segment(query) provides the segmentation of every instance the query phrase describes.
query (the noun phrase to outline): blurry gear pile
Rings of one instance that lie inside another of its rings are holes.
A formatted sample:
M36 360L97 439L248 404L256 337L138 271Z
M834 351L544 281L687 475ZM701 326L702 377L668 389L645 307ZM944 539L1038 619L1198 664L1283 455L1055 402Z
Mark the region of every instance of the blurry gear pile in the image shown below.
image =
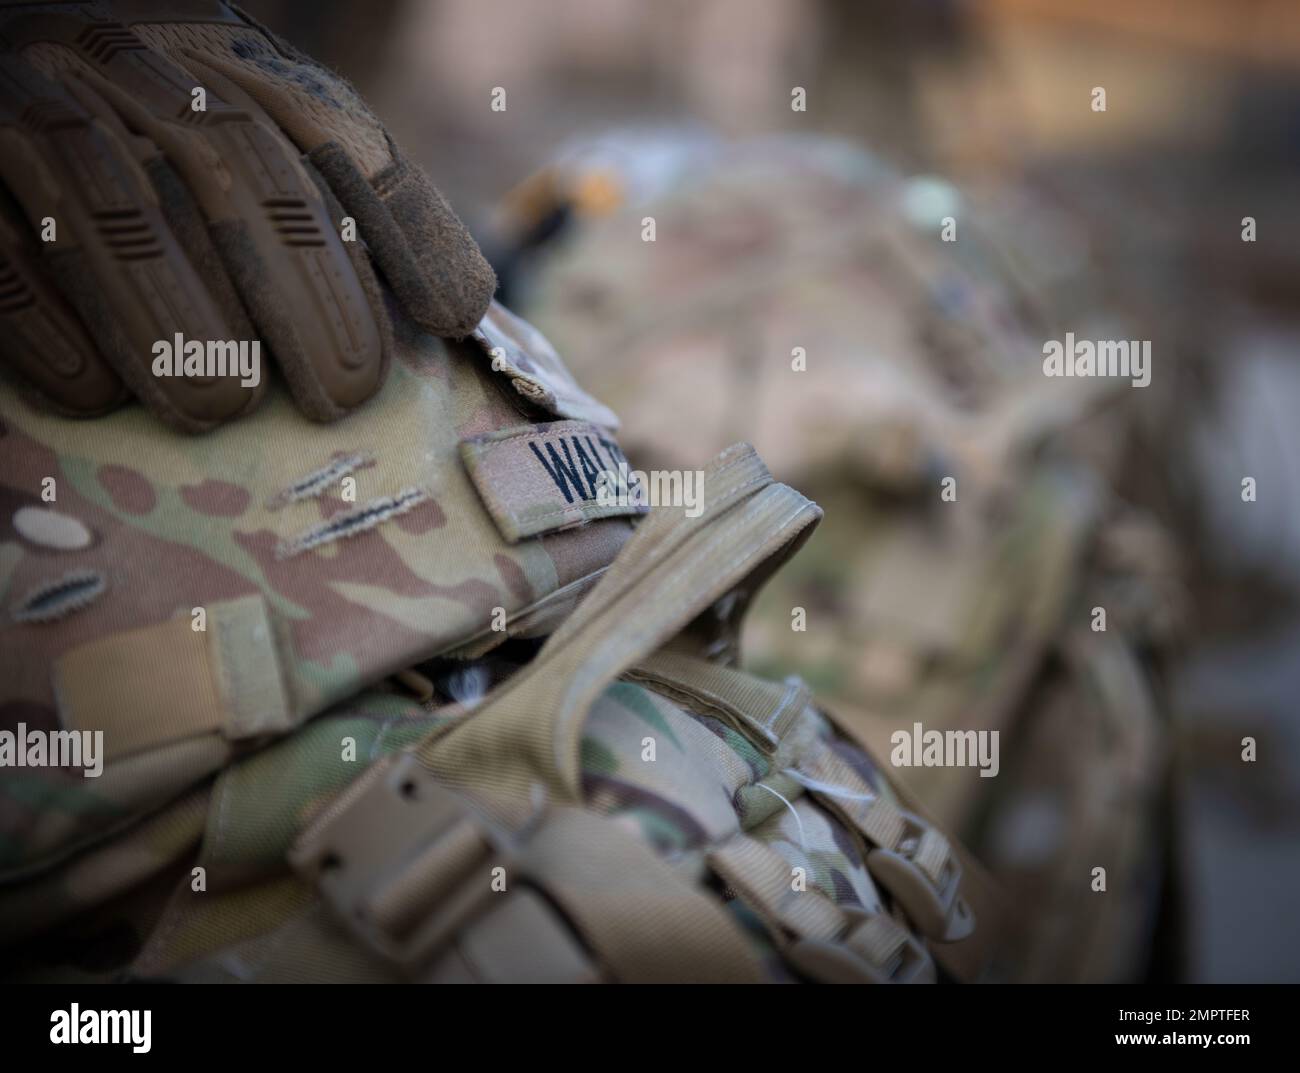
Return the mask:
M1151 978L1170 849L1167 739L1161 675L1186 613L1175 548L1163 529L1113 492L1138 420L1134 397L1160 391L1121 379L1050 378L1042 372L1046 340L1142 334L1103 317L1066 224L1040 212L1033 227L988 234L979 221L1000 218L939 179L900 177L868 155L831 140L782 136L724 145L668 131L574 146L506 201L501 232L522 236L544 189L554 202L542 214L570 221L547 242L503 261L529 312L585 383L622 415L624 446L647 467L684 468L744 433L780 477L818 498L827 518L804 553L772 582L748 623L748 652L770 674L796 669L884 755L930 730L975 752L977 734L1000 733L1000 771L934 766L906 744L894 773L968 843L1006 887L1013 933L1006 978L1037 981L1127 981ZM583 211L592 173L626 195L617 210Z

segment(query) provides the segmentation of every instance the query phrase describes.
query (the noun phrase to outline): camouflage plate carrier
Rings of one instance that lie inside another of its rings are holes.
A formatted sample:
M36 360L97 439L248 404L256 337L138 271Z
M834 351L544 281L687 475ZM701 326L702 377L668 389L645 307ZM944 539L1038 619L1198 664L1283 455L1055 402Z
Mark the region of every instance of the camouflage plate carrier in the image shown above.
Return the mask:
M40 411L5 387L1 393L0 726L23 759L0 768L0 935L8 979L152 979L220 981L918 981L980 978L994 953L996 897L979 870L794 678L773 683L738 668L738 621L757 590L815 526L820 508L773 478L749 446L727 448L707 469L703 512L601 504L594 478L620 461L613 414L579 387L540 334L496 304L470 339L445 341L398 320L391 371L375 399L333 425L307 422L277 382L254 413L197 439L170 432L137 405L86 423ZM102 733L102 770L36 764L35 741L64 756L76 732Z

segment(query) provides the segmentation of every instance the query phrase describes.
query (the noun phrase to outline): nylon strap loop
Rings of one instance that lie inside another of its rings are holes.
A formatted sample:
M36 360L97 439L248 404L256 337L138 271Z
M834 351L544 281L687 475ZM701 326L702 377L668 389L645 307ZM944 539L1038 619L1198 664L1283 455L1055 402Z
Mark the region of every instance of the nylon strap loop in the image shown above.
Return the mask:
M781 929L791 938L807 938L830 941L835 939L847 929L844 915L836 905L817 890L794 890L791 867L777 852L751 836L738 834L708 854L709 864L772 929Z
M912 859L919 869L937 885L941 883L944 869L950 859L950 849L948 841L945 836L933 828L929 828L923 834L917 849Z
M901 809L877 794L855 770L823 745L801 759L801 769L817 781L807 788L821 803L848 821L873 847L866 858L873 879L886 889L926 937L941 942L955 942L967 937L974 928L974 916L960 897L962 864L952 853L947 838L924 819Z
M207 606L207 630L194 631L189 615L150 626L116 633L70 650L53 663L53 685L61 719L66 729L103 731L105 758L110 759L215 731L232 740L285 731L293 727L294 714L277 659L273 626L263 596L252 595Z
M653 654L627 673L627 677L642 682L671 696L682 697L686 706L704 709L725 719L757 747L768 754L773 753L813 700L809 688L797 679L783 683L769 682L732 668L682 654L662 650Z
M580 808L554 808L520 852L520 865L562 909L615 980L626 983L761 983L766 979L758 954L726 909L717 900L657 856L645 842L613 821Z

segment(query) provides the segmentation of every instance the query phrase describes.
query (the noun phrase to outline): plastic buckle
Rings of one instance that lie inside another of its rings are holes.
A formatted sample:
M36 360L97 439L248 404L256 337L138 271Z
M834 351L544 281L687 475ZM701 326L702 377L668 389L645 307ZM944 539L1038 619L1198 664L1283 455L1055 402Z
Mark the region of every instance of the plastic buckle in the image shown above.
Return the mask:
M906 830L898 849L876 848L867 853L867 867L872 877L886 889L925 936L938 942L956 942L969 936L975 927L974 913L960 896L961 866L943 836L914 814L903 812ZM933 878L916 863L921 855L933 852L941 846L943 858L937 876Z
M491 870L504 861L486 831L459 799L437 783L411 755L402 753L377 762L299 839L288 857L294 869L314 883L341 918L368 946L409 973L414 973L444 947L463 925L483 911L492 896Z
M882 912L870 913L860 909L846 907L843 911L850 922L842 938L833 941L802 939L791 944L786 952L787 959L798 971L816 981L831 984L893 984L934 983L936 973L930 955L921 941Z

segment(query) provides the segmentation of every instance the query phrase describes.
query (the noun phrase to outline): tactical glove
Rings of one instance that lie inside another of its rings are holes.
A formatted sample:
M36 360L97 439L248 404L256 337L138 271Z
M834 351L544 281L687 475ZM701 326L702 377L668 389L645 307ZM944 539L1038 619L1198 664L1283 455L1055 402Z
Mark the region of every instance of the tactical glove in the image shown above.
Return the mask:
M391 334L376 268L413 322L438 336L463 337L478 326L495 288L494 275L468 233L424 174L402 156L383 127L346 82L285 44L231 6L211 0L124 0L111 4L0 3L0 182L0 359L63 413L94 416L134 395L172 426L198 433L251 410L267 386L258 358L274 357L302 413L322 422L338 418L374 393L384 377Z

